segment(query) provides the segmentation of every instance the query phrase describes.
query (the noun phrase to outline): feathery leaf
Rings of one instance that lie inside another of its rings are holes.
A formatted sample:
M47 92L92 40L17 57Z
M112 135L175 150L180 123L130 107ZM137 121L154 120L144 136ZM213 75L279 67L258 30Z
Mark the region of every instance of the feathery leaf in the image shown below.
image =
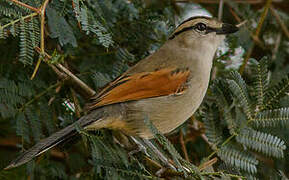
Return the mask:
M284 108L276 109L270 110L265 110L261 112L259 112L251 123L257 127L275 127L279 125L286 128L289 123L289 109L288 107Z
M267 63L267 59L268 58L264 57L259 61L261 62L256 62L253 66L253 78L255 79L253 89L254 87L254 92L256 92L257 102L256 110L258 111L258 109L263 109L264 105L265 94L267 93L268 85L269 81L268 80L268 74Z
M217 154L223 161L234 167L240 168L242 170L246 171L250 173L256 173L257 171L258 160L252 155L244 151L237 150L237 149L230 145L225 145L227 146L223 146Z
M232 76L233 80L228 80L229 86L230 89L236 98L237 98L241 105L248 119L252 119L252 114L251 105L247 89L246 84L239 73L234 71L232 72L231 73L231 78Z
M270 157L273 156L273 157L282 158L284 157L284 152L283 152L286 148L284 141L273 135L253 130L254 129L248 128L243 128L236 138L237 142L238 142L249 148L265 154Z

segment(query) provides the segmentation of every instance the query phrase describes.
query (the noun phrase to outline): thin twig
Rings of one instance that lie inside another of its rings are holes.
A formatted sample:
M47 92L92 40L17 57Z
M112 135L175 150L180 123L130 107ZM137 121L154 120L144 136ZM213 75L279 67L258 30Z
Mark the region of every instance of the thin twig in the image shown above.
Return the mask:
M270 11L272 14L276 19L284 33L287 37L288 39L289 37L289 31L287 27L280 17L279 15L273 7L270 7Z
M44 55L45 49L45 39L44 35L45 36L44 32L45 28L45 14L46 8L49 2L49 0L45 0L45 1L41 7L40 10L41 21L40 26L40 47L41 51L40 56L37 62L36 66L30 79L32 80L35 76L38 70L40 65L43 58L42 55Z
M220 0L219 2L218 15L218 20L221 21L222 19L223 12L224 0ZM212 70L211 77L212 81L213 80L216 78L218 70L217 66L214 66ZM216 55L215 56L216 58Z
M96 94L96 92L86 84L82 81L76 76L72 73L66 68L60 64L51 64L49 65L54 65L55 66L63 72L68 76L70 77L72 81L82 89L88 97L90 97ZM44 54L45 56L44 61L48 63L49 64L49 62L47 62L45 58L50 59L51 59L51 56L49 55L45 52ZM35 48L38 53L41 53L39 47L37 47Z
M19 111L23 111L25 108L27 106L31 104L38 99L44 95L52 89L58 86L64 82L60 81L50 86L46 89L40 93L35 96L34 97L34 98L30 100L26 103L20 108L19 107Z
M253 43L249 48L245 57L243 61L243 63L240 68L239 71L241 75L242 75L245 68L247 64L249 59L251 56L255 46L255 45L254 41Z
M247 20L241 22L241 19L233 9L230 4L231 3L227 3L227 4L229 7L229 9L234 18L239 22L239 24L235 26L240 27L247 23ZM252 33L250 33L250 35L253 40L257 45L263 49L266 49L265 45L263 44L259 38ZM247 27L245 26L243 27L249 31Z
M218 152L219 152L219 151L221 148L222 147L229 143L231 140L232 139L239 134L234 134L232 135L228 138L221 144L220 148L218 148L207 157L206 159L212 159L210 158L214 155ZM203 162L202 164L199 166L202 166Z
M219 2L218 15L218 20L221 21L222 19L223 12L224 0L220 0Z
M38 15L38 13L32 13L28 15L15 20L8 23L2 26L0 24L0 28L3 29L8 27L9 26L14 24L18 22L22 19L25 20L31 18L32 20L33 17Z
M214 159L209 160L204 163L203 162L201 166L199 166L200 171L204 170L205 169L210 166L211 166L217 162L218 161L217 157L212 158Z
M53 70L58 76L60 79L63 79L67 78L67 75L59 70L57 67L54 66L56 65L50 64L47 65L50 66Z
M80 118L81 116L80 111L81 113L81 107L78 100L75 92L73 88L70 88L71 92L71 97L72 95L73 102L75 109L75 111L74 111L77 118Z
M205 175L210 176L208 175L213 176L211 175L216 176L225 175L236 178L241 179L245 179L245 177L244 176L240 176L238 175L225 173L219 172L204 172L202 173L201 174L201 175Z
M86 94L90 97L96 94L97 93L86 84L82 81L76 76L72 73L66 68L60 64L56 64L56 66L68 75L79 87L85 91L85 95Z
M80 16L77 11L74 11L75 15L75 17L79 17ZM81 30L81 25L80 21L77 21L79 29ZM75 6L74 1L70 1L72 2L72 8L75 9Z
M54 95L49 99L48 104L49 107L55 99L57 97ZM58 94L60 92L62 85L61 83L60 85L55 88L55 94ZM65 79L64 77L63 79Z
M243 26L247 23L247 20L241 22L238 22L240 23L235 26L239 28Z
M190 162L190 161L186 147L184 140L183 134L181 130L180 133L180 137L179 135L180 139L180 142L182 150L184 154L185 159L189 162Z
M161 177L176 177L176 176L180 177L184 177L184 173L183 172L179 172L169 168L167 168L161 175ZM159 163L146 156L144 157L146 162L147 162L148 166L152 168L156 171L162 168L163 168Z
M280 31L277 36L277 40L276 38L274 49L272 51L272 60L275 60L276 59L276 55L280 46L280 45L282 34Z
M209 142L208 137L203 133L202 135L201 133L201 137L210 147L211 145L212 149L215 149L215 145L213 143Z
M263 25L263 24L268 13L268 11L272 2L272 0L267 0L266 4L265 5L264 9L261 15L261 17L257 26L256 33L255 31L255 36L259 37L260 31L261 33L261 29Z
M30 78L30 80L33 80L36 75L36 73L37 73L40 66L41 60L42 59L41 55L40 55L37 62L33 72Z
M16 0L8 0L16 4L31 10L37 12L39 15L39 9L36 8L21 2Z
M268 11L272 2L272 0L267 0L266 4L265 5L264 9L261 16L257 27L254 35L255 37L259 37L259 35L265 19L268 13ZM255 45L255 40L252 45L249 50L249 51L244 59L243 63L240 68L239 71L241 75L243 73L245 68L252 53Z
M240 24L241 20L240 18L230 5L229 6L229 10L235 19L236 19Z

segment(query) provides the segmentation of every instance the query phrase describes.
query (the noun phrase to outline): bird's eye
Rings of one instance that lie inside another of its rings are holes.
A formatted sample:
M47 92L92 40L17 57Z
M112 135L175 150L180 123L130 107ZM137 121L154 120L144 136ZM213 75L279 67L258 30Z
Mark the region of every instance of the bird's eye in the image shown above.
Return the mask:
M208 28L207 27L204 23L199 23L195 25L196 29L199 31L204 31Z

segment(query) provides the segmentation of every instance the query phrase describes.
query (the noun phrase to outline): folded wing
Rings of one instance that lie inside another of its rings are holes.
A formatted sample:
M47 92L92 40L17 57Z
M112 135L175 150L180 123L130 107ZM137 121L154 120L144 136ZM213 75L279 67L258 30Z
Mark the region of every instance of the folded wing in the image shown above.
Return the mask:
M87 110L92 110L99 107L106 105L135 100L154 97L178 94L182 93L186 88L186 83L188 79L189 75L189 70L187 69L166 68L150 72L145 72L122 76L117 79L104 88L101 92L92 98L92 103L88 103Z

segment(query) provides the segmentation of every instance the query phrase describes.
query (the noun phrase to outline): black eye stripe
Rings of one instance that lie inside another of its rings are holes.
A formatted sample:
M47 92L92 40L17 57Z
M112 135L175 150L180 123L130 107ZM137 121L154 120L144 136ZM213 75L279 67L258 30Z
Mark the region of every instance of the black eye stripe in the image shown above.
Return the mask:
M187 27L186 27L182 29L181 30L176 32L169 37L170 40L173 39L178 35L182 33L193 29L197 29L197 26L201 23L198 23L193 26ZM206 29L205 34L212 33L210 32L215 32L218 30L215 28L211 28L213 27L206 26Z

